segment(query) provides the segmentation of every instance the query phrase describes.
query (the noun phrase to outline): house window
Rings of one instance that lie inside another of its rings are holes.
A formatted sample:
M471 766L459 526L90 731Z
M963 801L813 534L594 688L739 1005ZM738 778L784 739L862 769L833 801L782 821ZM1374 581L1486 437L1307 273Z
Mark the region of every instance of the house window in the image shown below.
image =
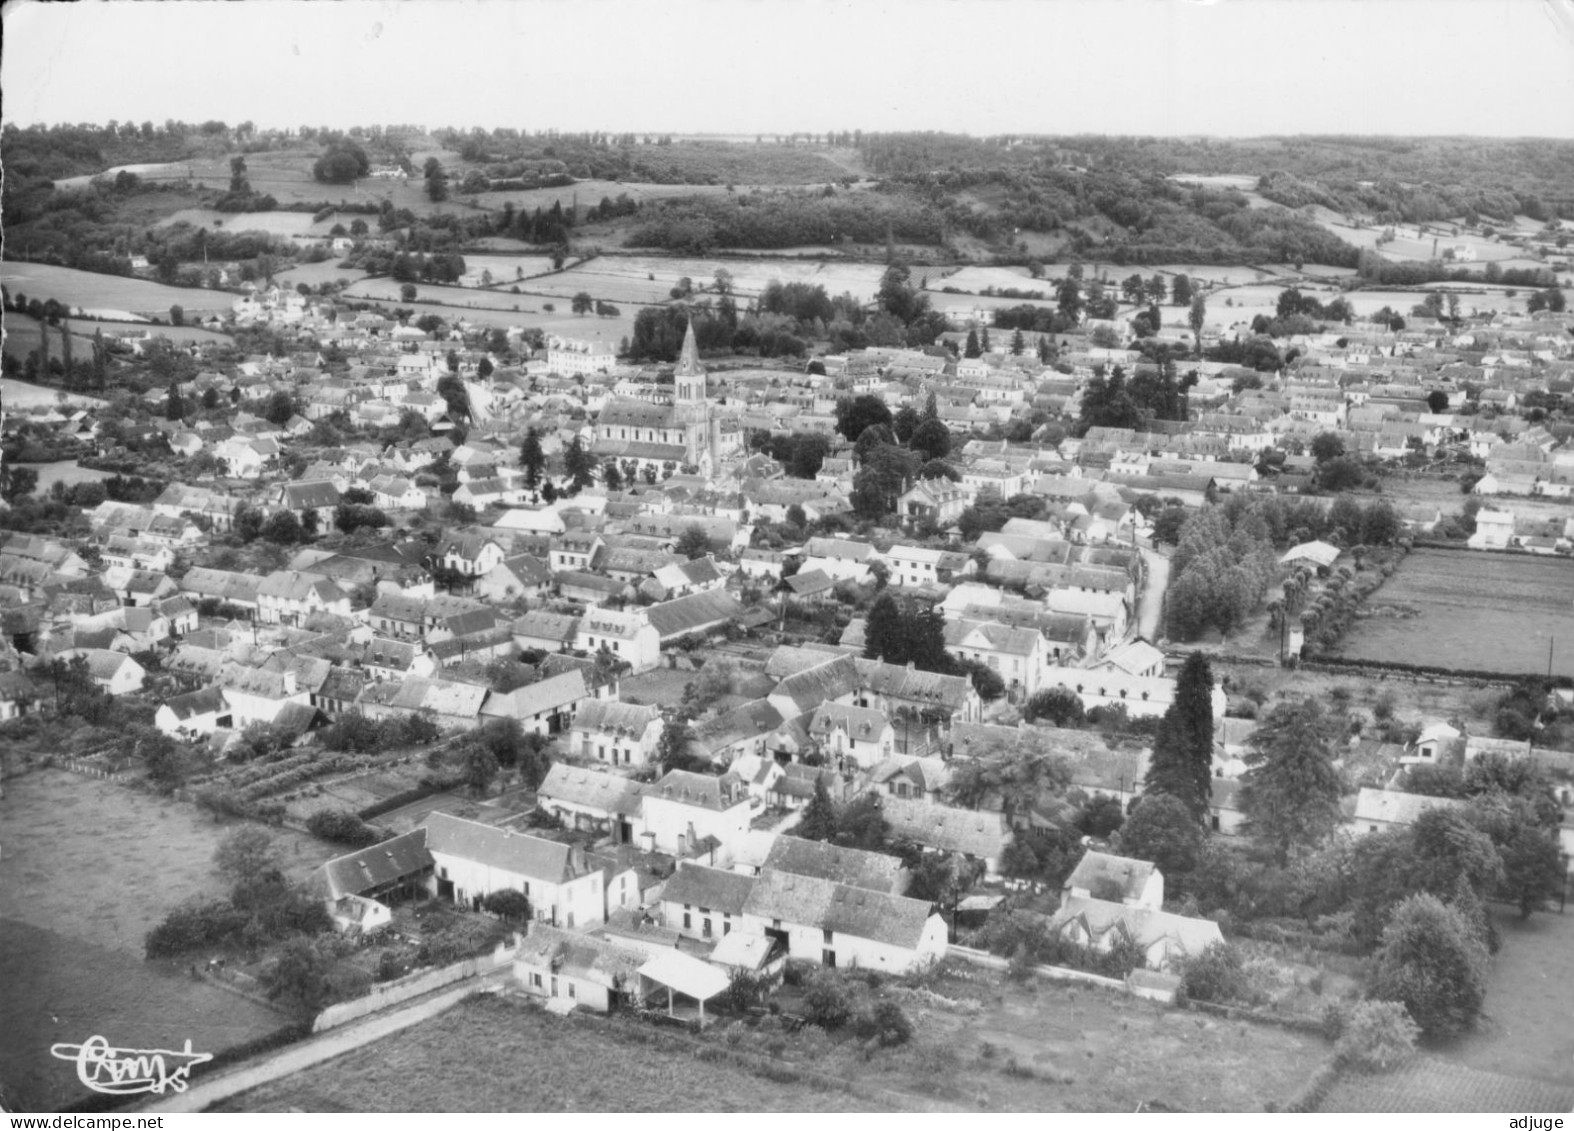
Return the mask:
M825 948L822 952L822 965L833 968L836 966L836 960L835 951Z
M823 942L827 947L833 945L833 931L829 929L822 930Z
M574 1000L577 996L576 987L574 983L570 982L568 985L568 997Z
M713 932L712 925L712 920L706 917L702 922L702 936L705 938L710 938Z
M692 929L691 915L686 911L683 916L683 925L686 930Z

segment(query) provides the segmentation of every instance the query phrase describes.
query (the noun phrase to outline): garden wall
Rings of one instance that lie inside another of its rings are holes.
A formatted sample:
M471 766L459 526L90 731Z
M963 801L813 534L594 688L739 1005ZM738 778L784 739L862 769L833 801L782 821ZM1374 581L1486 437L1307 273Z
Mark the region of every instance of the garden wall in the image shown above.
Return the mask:
M406 977L376 986L365 996L333 1005L322 1011L313 1022L312 1033L320 1033L341 1026L369 1014L432 992L445 986L491 972L512 962L516 951L501 944L492 954L467 959L449 966Z

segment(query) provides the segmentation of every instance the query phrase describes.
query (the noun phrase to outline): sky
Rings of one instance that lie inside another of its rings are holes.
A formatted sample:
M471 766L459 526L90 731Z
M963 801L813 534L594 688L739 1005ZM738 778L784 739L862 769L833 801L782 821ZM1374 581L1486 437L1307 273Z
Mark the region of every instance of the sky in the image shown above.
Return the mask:
M164 1L90 0L70 4L7 0L0 68L0 117L17 124L121 120L252 121L260 128L411 123L426 126L733 134L909 129L964 132L1247 136L1302 133L1413 134L1574 137L1574 0L339 0Z

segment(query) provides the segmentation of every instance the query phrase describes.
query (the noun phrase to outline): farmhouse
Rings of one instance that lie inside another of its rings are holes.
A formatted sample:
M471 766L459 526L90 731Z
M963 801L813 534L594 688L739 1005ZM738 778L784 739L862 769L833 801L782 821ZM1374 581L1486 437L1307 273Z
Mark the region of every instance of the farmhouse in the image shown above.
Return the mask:
M906 974L944 957L947 947L946 924L931 903L812 877L766 869L755 880L742 910L742 931L765 936L783 947L790 958L806 960L829 966L848 966Z
M1410 825L1423 813L1432 808L1460 808L1464 802L1454 799L1363 787L1359 793L1353 818L1348 827L1358 835L1388 831Z

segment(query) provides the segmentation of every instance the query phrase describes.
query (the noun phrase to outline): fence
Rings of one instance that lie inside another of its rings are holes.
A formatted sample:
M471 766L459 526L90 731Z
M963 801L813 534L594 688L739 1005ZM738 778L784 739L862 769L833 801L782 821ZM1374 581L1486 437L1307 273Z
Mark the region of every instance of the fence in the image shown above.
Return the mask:
M55 767L64 769L77 774L109 781L118 784L126 781L126 775L102 769L89 763L67 758L57 758L52 763Z
M367 995L328 1007L317 1016L312 1025L312 1033L322 1033L372 1013L426 994L454 983L479 977L511 962L517 952L501 944L492 954L468 959L452 965L375 986ZM478 980L474 989L481 988Z

